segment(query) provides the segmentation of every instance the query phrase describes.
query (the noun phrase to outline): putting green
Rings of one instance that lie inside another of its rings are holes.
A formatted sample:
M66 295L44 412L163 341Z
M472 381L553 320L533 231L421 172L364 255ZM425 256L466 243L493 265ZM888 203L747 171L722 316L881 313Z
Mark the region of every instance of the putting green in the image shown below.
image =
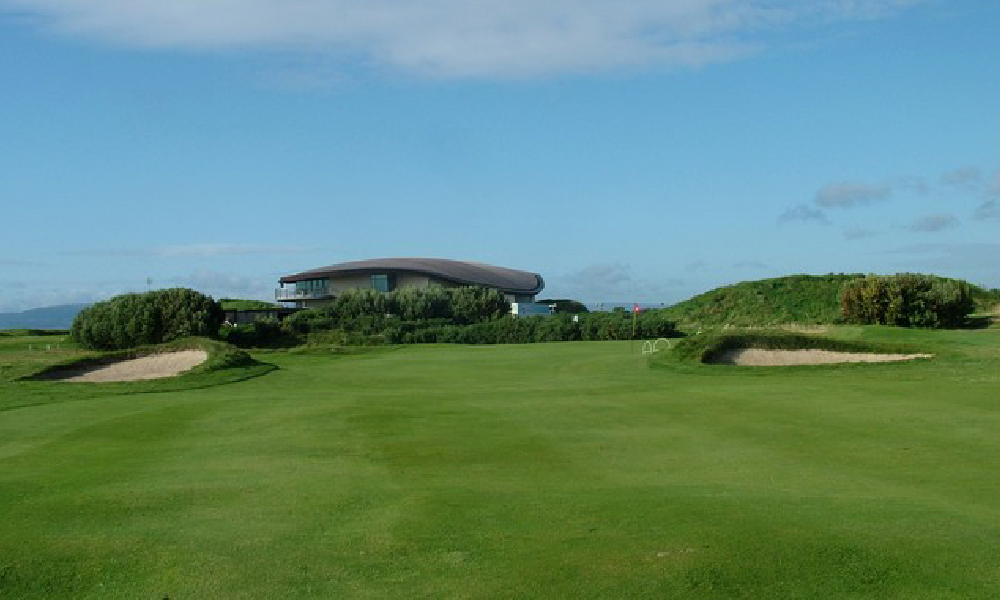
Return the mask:
M1000 393L1000 336L997 331L917 332L858 327L833 330L840 338L911 342L936 355L932 361L756 370L707 365L650 365L628 342L558 343L520 346L422 346L350 357L271 352L254 355L280 368L262 377L199 389L159 391L153 383L82 385L36 382L0 382L0 596L15 598L330 598L426 597L431 598L752 598L773 597L988 598L1000 596Z

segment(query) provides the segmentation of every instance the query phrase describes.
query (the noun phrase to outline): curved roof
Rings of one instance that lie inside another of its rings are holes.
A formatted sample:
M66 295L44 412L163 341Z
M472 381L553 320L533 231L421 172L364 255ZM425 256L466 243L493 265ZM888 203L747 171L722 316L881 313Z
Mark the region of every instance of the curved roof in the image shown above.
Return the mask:
M479 285L496 288L505 292L531 294L537 294L544 286L544 282L540 274L490 265L482 263L432 258L385 258L346 262L310 270L280 278L280 283L286 283L351 273L374 271L406 271L429 275L459 284Z

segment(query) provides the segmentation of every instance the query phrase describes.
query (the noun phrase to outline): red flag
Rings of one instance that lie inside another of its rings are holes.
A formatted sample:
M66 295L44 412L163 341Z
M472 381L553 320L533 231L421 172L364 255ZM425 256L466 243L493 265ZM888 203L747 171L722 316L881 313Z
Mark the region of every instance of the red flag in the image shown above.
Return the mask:
M639 303L634 303L633 309L633 313L638 314L641 310L638 304Z

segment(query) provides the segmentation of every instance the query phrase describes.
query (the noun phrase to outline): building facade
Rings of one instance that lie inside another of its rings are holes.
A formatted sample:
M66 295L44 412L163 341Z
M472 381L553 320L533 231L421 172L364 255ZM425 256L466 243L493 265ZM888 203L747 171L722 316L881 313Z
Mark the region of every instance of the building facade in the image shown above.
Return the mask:
M385 293L403 287L426 287L432 285L451 287L472 285L496 289L503 293L508 302L533 302L536 294L544 288L544 281L539 274L481 263L431 258L390 258L346 262L310 270L279 278L280 287L276 291L276 300L293 304L299 308L310 308L328 303L339 294L350 289L372 289Z

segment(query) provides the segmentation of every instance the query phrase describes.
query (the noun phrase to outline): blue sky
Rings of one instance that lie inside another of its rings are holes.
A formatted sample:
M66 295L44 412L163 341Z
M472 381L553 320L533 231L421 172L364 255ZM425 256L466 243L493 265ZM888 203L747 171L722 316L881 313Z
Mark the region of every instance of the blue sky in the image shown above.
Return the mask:
M1000 3L990 0L546 0L404 2L400 0L0 0L0 192L3 204L0 243L0 312L95 299L148 287L186 286L220 296L272 298L278 276L333 263L374 257L419 256L474 260L539 272L548 282L543 295L595 301L675 302L722 284L796 273L920 271L961 278L1000 288L1000 171Z

